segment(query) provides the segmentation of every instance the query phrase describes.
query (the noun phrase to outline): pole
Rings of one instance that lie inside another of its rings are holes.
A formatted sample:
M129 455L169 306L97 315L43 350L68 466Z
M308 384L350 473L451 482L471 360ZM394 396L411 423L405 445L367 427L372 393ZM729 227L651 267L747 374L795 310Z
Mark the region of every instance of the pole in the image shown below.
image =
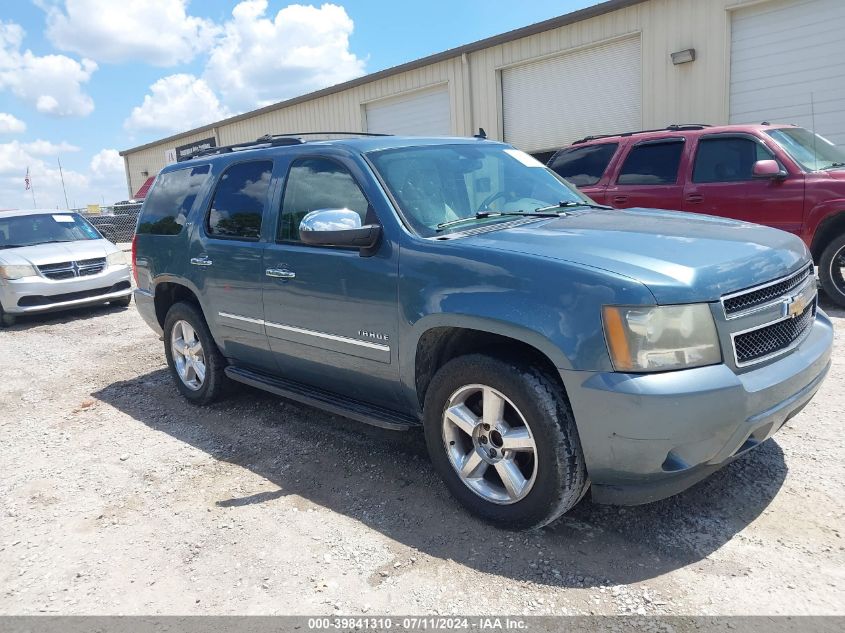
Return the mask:
M32 194L33 204L33 209L37 208L37 205L35 195L32 174L28 172L30 175L30 189Z
M59 157L57 155L57 160L59 168L61 181L62 183L64 196L66 204L66 208L71 208L68 201L67 194L63 177L63 173L62 168Z
M816 142L817 137L816 134L815 122L814 101L814 94L812 91L810 94L811 116L811 120L813 139L813 150L814 170L818 170L818 158Z

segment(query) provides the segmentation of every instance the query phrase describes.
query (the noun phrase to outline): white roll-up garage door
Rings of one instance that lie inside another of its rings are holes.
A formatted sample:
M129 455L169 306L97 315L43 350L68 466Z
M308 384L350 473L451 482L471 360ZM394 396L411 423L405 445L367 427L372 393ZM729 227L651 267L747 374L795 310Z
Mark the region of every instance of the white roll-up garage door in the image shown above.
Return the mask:
M796 124L811 128L814 108L816 131L839 145L845 145L845 0L775 0L770 2L733 12L731 22L730 119L732 123L758 123L764 121Z
M430 89L414 91L406 94L369 103L365 107L367 127L368 132L402 135L443 136L451 134L450 100L448 86L444 85Z
M555 149L587 135L633 131L641 128L641 88L642 82L640 40L637 36L502 70L503 119L505 140L519 148L531 152Z

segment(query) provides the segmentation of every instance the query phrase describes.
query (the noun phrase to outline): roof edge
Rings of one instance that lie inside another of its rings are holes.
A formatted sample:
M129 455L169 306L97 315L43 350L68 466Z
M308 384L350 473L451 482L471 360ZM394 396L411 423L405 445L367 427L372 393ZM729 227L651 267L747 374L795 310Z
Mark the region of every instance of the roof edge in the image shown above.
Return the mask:
M474 52L602 15L642 3L647 0L607 0L601 3L546 20L437 53L355 78L351 80L230 117L118 152L122 156L189 136L212 130L217 127L229 124L340 92L398 74Z

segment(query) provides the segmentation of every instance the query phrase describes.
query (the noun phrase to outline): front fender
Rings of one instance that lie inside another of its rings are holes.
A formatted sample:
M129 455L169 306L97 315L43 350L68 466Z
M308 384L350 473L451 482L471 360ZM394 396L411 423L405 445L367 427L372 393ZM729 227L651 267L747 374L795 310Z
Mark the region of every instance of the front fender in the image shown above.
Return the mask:
M838 216L845 216L845 198L837 198L835 199L826 200L810 209L806 216L804 226L804 231L802 237L805 243L808 247L813 248L815 239L824 223Z
M608 304L641 305L654 303L654 297L644 285L627 277L593 267L541 257L472 246L460 240L430 243L419 240L403 246L400 261L399 309L400 313L400 372L403 385L410 390L415 387L417 346L424 333L434 327L454 327L478 330L514 339L533 347L546 356L559 369L574 370L612 371L601 323L601 306Z

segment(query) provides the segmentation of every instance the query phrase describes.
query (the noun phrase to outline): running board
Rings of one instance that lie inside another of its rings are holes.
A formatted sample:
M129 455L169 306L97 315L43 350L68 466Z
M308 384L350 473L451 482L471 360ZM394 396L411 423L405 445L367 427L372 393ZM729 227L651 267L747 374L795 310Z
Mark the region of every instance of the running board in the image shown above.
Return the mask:
M229 365L225 370L225 374L232 380L332 413L385 429L401 431L420 426L420 421L408 415L325 391L309 387L305 385L259 372Z

